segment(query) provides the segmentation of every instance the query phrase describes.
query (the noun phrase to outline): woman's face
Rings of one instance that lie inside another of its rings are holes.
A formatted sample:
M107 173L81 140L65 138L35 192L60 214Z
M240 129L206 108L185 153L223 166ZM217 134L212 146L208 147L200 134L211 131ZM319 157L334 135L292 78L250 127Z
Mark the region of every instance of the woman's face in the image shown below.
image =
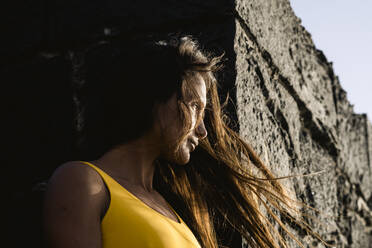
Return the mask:
M206 104L206 86L204 80L200 75L196 75L194 87L197 96L185 96L185 101L190 111L191 123L191 128L184 139L178 145L176 141L182 134L182 125L178 110L177 97L176 92L164 105L160 105L158 111L159 124L162 135L161 142L165 145L162 146L161 157L171 162L183 165L189 162L190 158L190 153L195 149L199 142L199 140L204 138L208 135L202 120L197 127L196 123L199 115L204 116L204 111Z

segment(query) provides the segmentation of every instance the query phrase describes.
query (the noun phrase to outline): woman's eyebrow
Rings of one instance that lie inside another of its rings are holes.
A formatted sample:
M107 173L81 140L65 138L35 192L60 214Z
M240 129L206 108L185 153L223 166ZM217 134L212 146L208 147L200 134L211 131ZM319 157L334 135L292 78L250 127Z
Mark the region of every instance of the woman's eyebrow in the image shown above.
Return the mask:
M205 103L204 105L203 101L200 100L202 99L193 99L195 100L191 100L190 103L197 103L201 105L201 107L205 108Z
M198 99L194 101L197 101L200 105L201 103L201 105L204 109L206 107L206 103L205 105L201 98Z

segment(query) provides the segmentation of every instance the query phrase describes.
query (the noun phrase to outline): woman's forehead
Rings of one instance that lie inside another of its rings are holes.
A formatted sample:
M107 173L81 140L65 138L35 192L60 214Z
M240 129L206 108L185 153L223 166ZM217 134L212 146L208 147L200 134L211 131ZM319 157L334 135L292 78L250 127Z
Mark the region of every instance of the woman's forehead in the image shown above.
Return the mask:
M202 103L206 104L206 96L207 92L206 85L204 78L199 74L197 74L192 77L188 79L189 91L190 91L188 95L187 93L186 99L191 101L193 100L197 100L202 102Z

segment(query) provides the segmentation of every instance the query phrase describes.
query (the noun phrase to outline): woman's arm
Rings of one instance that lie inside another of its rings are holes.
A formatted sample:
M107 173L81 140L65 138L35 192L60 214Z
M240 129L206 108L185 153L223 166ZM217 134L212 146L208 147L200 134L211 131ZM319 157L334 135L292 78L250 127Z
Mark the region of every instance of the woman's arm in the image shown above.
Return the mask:
M62 165L53 174L49 182L45 197L43 219L44 225L44 235L47 247L56 248L102 248L101 231L101 218L107 205L109 194L102 179L97 172L88 166L76 161L72 161Z

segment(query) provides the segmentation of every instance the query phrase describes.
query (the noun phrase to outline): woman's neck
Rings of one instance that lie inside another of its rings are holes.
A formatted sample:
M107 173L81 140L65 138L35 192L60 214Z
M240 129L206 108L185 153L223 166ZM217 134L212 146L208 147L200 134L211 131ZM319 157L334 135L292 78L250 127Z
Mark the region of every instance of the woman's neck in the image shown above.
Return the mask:
M154 160L159 156L160 151L158 147L154 146L154 144L149 142L144 138L142 138L125 144L111 150L106 153L98 159L91 162L96 164L116 178L126 181L133 185L140 187L149 192L153 192L153 178L155 170Z

